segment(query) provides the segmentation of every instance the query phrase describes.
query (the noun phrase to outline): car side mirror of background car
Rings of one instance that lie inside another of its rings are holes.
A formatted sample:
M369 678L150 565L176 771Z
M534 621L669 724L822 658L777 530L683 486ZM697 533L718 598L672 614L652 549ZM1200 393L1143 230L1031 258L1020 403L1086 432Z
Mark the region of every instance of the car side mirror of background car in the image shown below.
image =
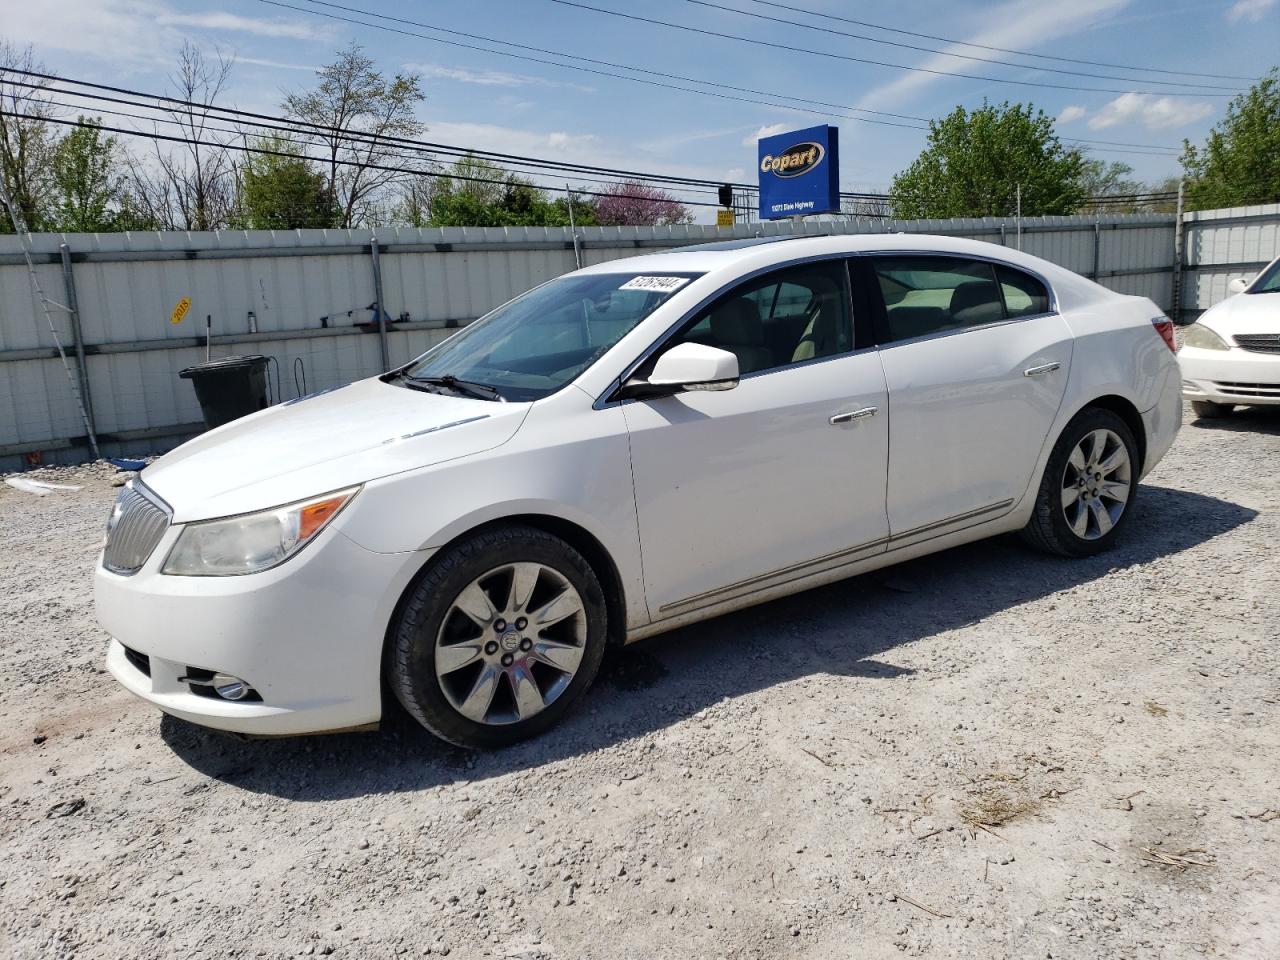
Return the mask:
M686 342L677 345L660 355L648 377L631 379L623 387L622 394L624 398L644 399L670 395L685 391L720 391L732 389L738 385L739 369L737 356L731 352L702 344Z
M1228 295L1234 295L1242 293L1247 289L1250 282L1250 278L1244 277L1236 277L1229 280L1228 285Z

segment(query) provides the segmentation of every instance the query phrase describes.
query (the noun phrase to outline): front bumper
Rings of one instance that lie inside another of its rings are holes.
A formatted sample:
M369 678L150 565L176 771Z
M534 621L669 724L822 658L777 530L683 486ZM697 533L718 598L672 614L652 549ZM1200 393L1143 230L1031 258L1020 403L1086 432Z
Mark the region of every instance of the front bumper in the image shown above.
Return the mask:
M1227 404L1258 405L1280 404L1280 355L1253 352L1234 347L1227 350L1208 350L1183 346L1178 354L1182 380L1182 394L1188 399Z
M186 577L161 575L158 568L182 528L171 527L140 571L132 576L118 576L99 565L95 577L95 604L99 622L112 637L107 657L107 669L127 689L165 712L201 725L248 734L275 735L314 733L367 725L381 719L380 667L385 631L403 589L428 557L427 552L378 554L359 546L336 529L327 529L295 557L275 568L242 577ZM229 701L200 693L201 687L181 680L194 672L220 671L247 681L261 697L261 701Z

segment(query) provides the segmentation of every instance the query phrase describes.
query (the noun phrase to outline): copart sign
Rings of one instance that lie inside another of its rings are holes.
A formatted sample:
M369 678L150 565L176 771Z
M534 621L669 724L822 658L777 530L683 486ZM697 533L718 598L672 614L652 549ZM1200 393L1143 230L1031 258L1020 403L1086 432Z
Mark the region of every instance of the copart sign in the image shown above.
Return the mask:
M824 125L762 138L758 142L759 161L760 215L761 219L774 219L836 211L839 207L838 128Z

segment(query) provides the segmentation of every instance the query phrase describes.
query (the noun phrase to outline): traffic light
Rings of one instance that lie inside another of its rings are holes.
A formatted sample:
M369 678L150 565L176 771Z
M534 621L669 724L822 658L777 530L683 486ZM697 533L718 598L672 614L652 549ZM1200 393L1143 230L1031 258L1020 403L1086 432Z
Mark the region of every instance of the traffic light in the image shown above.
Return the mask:
M723 184L718 189L718 196L719 202L722 207L729 208L733 206L733 187L729 184Z

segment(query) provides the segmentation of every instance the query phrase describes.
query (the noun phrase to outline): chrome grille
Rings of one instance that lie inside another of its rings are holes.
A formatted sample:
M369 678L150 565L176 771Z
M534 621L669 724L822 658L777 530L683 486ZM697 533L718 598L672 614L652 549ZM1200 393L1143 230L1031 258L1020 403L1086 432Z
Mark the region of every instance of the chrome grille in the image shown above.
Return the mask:
M1280 333L1269 333L1265 334L1245 335L1235 335L1234 339L1237 345L1246 350L1254 352L1271 353L1280 353Z
M109 524L103 562L105 568L117 574L132 575L142 567L161 539L170 522L170 514L161 501L136 479L126 486L119 496Z

